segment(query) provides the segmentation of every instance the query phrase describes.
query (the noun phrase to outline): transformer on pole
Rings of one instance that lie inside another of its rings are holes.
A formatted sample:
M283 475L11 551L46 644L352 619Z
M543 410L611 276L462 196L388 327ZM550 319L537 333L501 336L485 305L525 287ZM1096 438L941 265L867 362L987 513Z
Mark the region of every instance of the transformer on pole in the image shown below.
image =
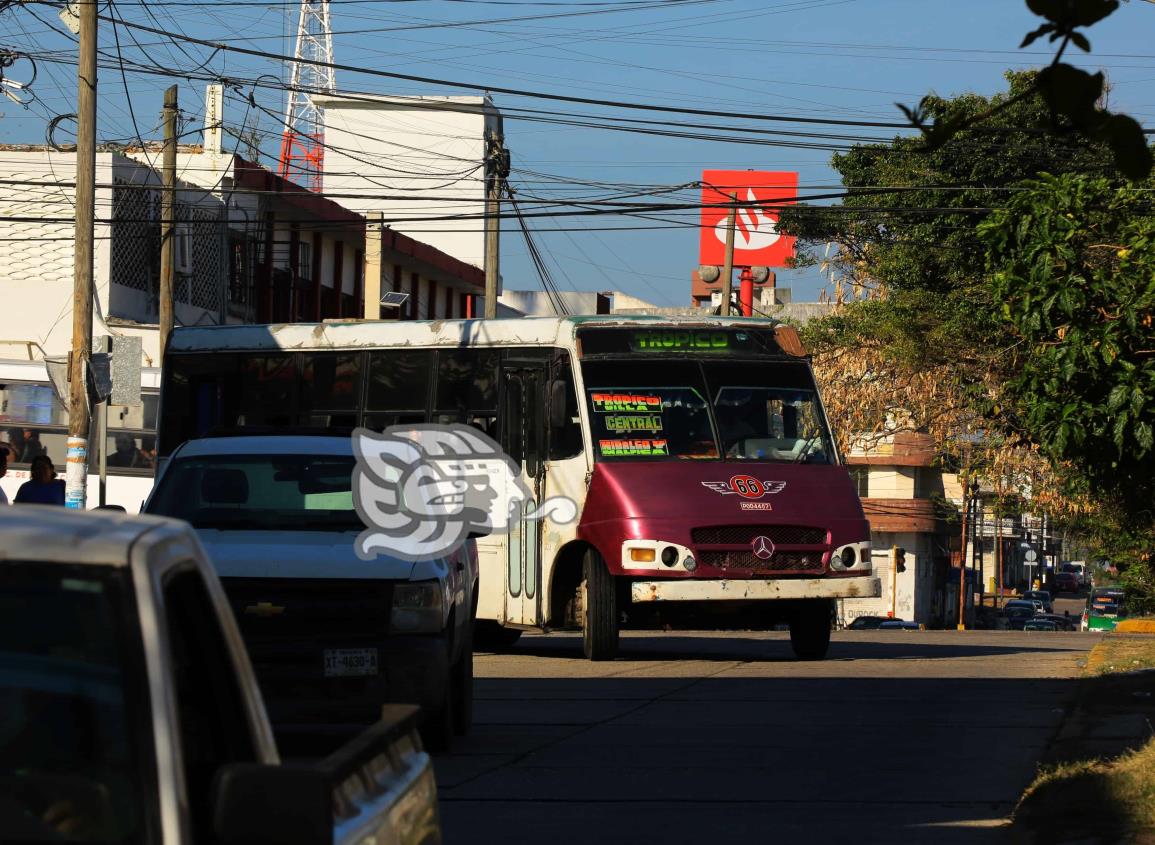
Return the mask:
M322 190L324 143L323 111L314 104L312 95L334 93L335 87L329 0L301 0L299 20L289 83L289 92L284 121L285 125L279 162L279 175L317 192Z

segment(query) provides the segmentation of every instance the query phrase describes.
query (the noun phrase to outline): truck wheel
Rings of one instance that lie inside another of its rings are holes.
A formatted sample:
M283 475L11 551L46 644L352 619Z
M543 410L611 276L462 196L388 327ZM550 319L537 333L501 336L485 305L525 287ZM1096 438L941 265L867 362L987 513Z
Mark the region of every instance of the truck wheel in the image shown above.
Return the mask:
M511 647L520 639L522 631L518 629L506 628L491 620L477 620L474 625L474 644L482 650L502 651Z
M428 751L447 752L451 749L456 725L455 706L457 702L460 659L457 663L451 664L440 703L435 707L425 711L421 728L422 740ZM445 641L448 657L453 658L448 632Z
M441 704L434 710L427 712L421 727L421 734L424 746L430 751L439 752L448 752L452 746L455 724L453 679L451 678L446 690Z
M600 554L592 548L586 552L583 565L584 580L579 588L581 599L584 655L591 661L612 660L617 654L619 637L616 587L614 578L609 572Z
M467 624L460 656L452 674L452 685L453 705L452 712L454 732L458 735L466 735L472 726L473 710L474 676L473 653L473 626Z
M831 608L830 601L825 599L815 599L800 602L790 621L790 633L791 643L796 657L801 660L819 660L825 657L829 648L831 625Z

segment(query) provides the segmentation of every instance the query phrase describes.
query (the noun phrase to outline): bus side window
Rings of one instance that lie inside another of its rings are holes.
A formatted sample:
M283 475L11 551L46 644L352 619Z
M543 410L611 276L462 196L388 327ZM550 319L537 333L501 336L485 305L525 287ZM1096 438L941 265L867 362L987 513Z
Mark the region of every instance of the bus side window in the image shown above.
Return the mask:
M550 428L549 433L548 460L561 460L578 456L582 453L583 446L580 419L572 367L568 353L562 352L555 357L551 369L551 380L565 384L565 416L567 423L559 429Z
M430 350L379 350L369 352L368 378L362 425L379 432L392 425L426 422L433 362Z
M356 423L357 407L361 400L361 352L342 352L338 353L309 353L302 357L298 394L298 423L302 425L354 427Z
M433 422L440 424L464 424L472 426L493 438L497 437L498 382L499 376L499 352L494 349L465 348L461 349L441 349L438 354L438 374L435 395Z

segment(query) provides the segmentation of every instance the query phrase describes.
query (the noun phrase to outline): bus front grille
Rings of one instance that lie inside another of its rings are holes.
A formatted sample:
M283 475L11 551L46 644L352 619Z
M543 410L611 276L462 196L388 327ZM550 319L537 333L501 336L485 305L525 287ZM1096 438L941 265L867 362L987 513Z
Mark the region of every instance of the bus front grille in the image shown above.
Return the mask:
M765 525L747 524L745 525L713 526L694 528L691 532L692 542L697 545L744 545L752 543L756 537L765 536L776 545L825 545L827 541L827 530L816 527L785 525Z
M751 551L717 550L703 550L698 553L698 559L702 565L723 569L781 573L788 572L821 572L824 568L823 561L824 553L819 551L806 552L800 551L777 551L768 559L760 559Z

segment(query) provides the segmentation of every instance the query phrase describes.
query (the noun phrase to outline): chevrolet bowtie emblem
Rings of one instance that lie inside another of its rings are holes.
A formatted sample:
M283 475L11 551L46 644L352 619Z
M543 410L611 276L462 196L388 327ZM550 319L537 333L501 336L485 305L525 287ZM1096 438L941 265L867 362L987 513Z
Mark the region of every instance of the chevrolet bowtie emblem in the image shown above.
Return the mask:
M268 602L260 602L254 605L250 605L245 608L245 615L255 615L263 617L268 617L281 614L285 610L284 606L274 605Z

